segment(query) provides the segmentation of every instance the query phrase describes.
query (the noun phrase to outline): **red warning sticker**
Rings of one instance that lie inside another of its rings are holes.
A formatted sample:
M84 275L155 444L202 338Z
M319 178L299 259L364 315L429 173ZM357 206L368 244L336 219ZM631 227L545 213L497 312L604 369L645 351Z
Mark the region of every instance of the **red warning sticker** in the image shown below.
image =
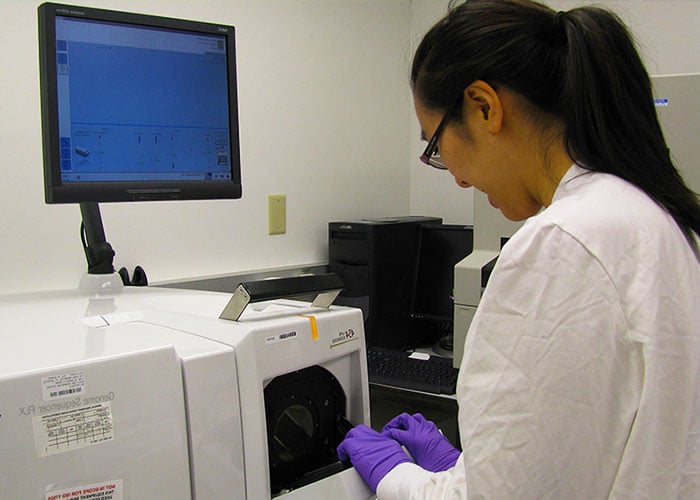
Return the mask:
M55 490L46 493L45 500L123 500L123 480L120 479L78 486L61 490Z

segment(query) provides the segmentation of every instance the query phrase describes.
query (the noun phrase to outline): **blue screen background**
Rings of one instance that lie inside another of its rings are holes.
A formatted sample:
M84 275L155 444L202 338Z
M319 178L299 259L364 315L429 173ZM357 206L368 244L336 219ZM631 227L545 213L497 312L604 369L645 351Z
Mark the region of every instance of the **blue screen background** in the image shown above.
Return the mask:
M221 53L171 51L68 40L63 52L57 52L57 61L62 64L67 77L69 93L59 93L59 97L69 95L69 105L59 108L69 110L70 134L61 133L62 144L67 145L62 156L63 181L107 180L216 179L230 179L228 83L225 55Z

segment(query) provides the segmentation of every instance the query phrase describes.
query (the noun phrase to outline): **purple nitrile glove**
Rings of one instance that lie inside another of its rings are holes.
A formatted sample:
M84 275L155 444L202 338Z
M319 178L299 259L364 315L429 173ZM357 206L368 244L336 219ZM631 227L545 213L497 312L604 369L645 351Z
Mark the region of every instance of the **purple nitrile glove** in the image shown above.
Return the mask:
M454 466L461 452L453 446L432 421L427 420L419 413L412 415L403 413L393 419L384 426L382 433L404 445L417 464L423 468L432 472L444 471Z
M337 450L338 457L342 461L350 460L357 471L372 490L376 492L377 485L388 472L400 463L411 462L410 457L405 453L400 444L392 439L377 432L364 425L359 425L349 431L343 441L338 445Z

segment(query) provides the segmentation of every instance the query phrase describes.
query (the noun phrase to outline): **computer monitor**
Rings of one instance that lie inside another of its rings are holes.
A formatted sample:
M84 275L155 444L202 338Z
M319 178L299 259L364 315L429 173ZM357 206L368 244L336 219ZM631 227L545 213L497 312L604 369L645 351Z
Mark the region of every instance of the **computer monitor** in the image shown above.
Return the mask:
M444 224L424 224L419 227L418 254L411 303L411 316L419 320L423 320L436 327L436 334L451 334L453 319L454 297L454 265L471 253L473 244L473 231L471 226Z
M98 221L89 223L88 233L102 231L97 202L224 199L240 198L242 193L240 166L234 27L228 26L107 10L46 3L39 6L39 49L45 192L46 203L80 203L85 224L86 213L96 214Z

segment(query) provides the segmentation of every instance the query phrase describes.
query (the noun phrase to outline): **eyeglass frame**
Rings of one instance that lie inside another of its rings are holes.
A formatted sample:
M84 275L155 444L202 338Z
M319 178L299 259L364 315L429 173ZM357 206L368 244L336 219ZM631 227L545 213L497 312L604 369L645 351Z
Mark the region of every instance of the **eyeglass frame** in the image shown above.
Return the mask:
M458 103L462 102L462 95L460 94L452 103L448 108L430 140L427 145L420 158L423 163L439 170L447 170L447 167L441 159L437 160L440 156L438 152L437 143L441 134L446 127Z

